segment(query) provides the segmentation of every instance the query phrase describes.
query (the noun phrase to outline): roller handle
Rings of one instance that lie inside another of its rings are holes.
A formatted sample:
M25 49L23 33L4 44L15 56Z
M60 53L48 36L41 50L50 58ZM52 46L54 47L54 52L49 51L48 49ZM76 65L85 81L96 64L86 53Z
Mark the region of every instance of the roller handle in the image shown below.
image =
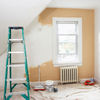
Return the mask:
M40 80L40 64L39 67L39 82L41 85Z

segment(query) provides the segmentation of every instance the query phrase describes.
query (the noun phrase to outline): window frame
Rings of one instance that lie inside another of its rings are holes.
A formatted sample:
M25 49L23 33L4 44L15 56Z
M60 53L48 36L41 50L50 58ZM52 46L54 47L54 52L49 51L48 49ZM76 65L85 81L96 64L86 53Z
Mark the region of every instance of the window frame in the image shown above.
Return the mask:
M56 67L62 66L66 66L73 65L82 66L82 18L72 18L58 17L53 17L52 22L53 20L53 65ZM64 23L69 22L77 22L77 34L76 38L78 38L76 40L77 44L77 48L78 48L76 52L77 52L78 56L78 62L74 62L70 63L66 62L68 63L59 63L57 62L58 48L58 37L59 35L57 33L57 23L59 22L63 23L62 22Z

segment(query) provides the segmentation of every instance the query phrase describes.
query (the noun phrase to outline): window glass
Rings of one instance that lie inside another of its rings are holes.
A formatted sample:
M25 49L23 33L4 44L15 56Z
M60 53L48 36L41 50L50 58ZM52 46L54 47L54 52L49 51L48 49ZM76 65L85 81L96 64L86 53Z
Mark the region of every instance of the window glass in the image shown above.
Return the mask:
M66 36L60 36L59 34L58 39L59 37L58 41L61 42L74 43L76 42L76 36L68 36L64 35Z
M60 21L60 25L58 22L57 26L58 25L57 29L58 29L57 33L58 31L58 62L75 62L77 59L77 51L76 53L77 49L77 41L76 43L77 39L76 41L77 37L76 39L77 34L76 30L77 32L76 26L77 28L77 24L73 23L67 24L69 23L64 23L64 25L62 21L62 24Z
M65 54L76 53L76 44L74 43L59 43L59 54L64 53Z

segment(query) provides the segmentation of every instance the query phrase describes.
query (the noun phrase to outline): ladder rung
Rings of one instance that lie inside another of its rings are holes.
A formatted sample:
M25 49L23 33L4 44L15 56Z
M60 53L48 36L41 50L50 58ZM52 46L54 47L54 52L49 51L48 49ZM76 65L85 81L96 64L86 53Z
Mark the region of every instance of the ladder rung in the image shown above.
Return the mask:
M27 91L22 91L24 92L16 92L6 93L6 96L12 95L16 95L27 94Z
M8 79L5 81L21 81L19 80L23 81L21 80L26 80L26 78L17 78L15 79Z
M17 43L23 43L23 39L9 39L10 42Z
M8 67L24 67L25 65L26 64L21 64L17 65L16 64L12 65L8 65Z
M12 52L7 52L10 53L25 53L22 51L14 51Z
M11 65L20 64L26 64L23 62L17 62L19 63L15 62L17 63L11 63Z

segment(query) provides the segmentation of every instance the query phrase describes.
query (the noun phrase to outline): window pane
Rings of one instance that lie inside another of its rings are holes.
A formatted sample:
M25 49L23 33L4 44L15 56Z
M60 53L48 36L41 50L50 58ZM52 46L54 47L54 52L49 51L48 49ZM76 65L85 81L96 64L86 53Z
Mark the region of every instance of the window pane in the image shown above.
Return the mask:
M69 43L67 42L71 43L75 43L76 41L76 36L58 36L59 40L59 42L66 42Z
M77 62L77 55L75 54L71 55L58 55L58 63L62 63L73 62Z
M76 53L76 47L75 49L76 45L75 43L59 43L59 47L58 45L59 50L58 52L59 54L66 53L64 54L72 53Z
M58 34L76 34L75 29L75 24L58 24Z

